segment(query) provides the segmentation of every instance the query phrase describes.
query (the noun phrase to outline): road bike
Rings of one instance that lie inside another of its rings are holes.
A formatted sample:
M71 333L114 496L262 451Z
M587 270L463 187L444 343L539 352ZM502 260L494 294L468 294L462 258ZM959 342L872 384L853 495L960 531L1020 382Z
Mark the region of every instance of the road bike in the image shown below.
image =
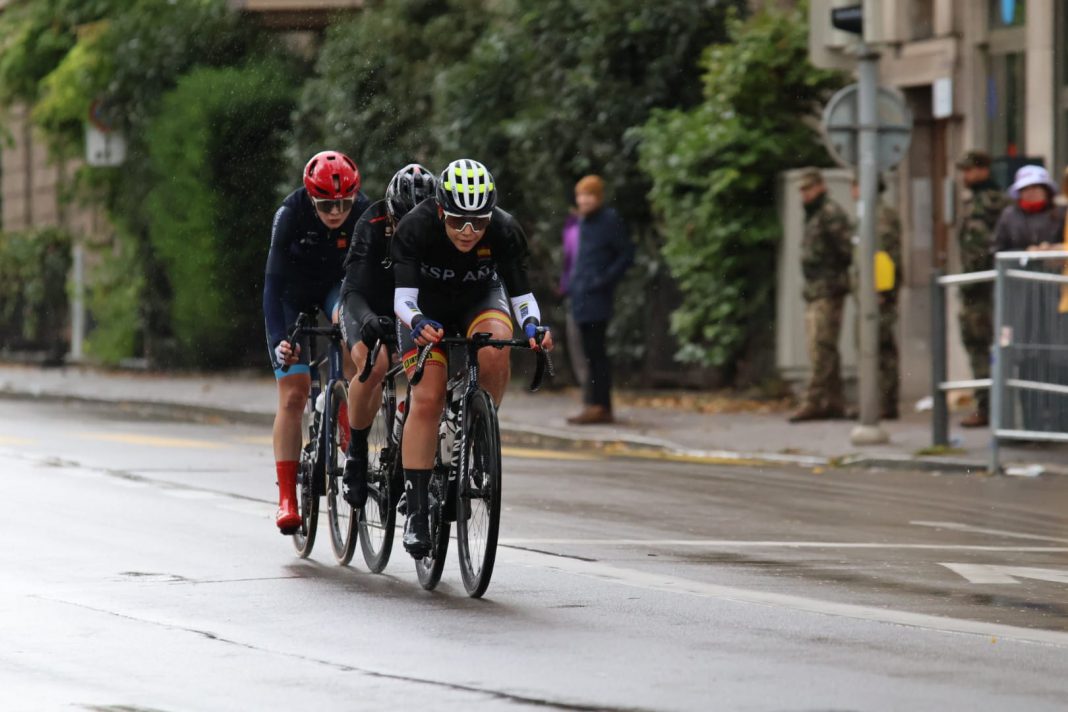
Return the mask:
M477 598L485 593L493 573L500 521L502 482L500 434L496 408L488 392L480 386L478 352L484 348L531 348L525 339L493 339L490 333L476 333L468 338L447 336L436 344L460 354L460 359L450 359L450 377L446 386L446 403L439 427L439 443L429 485L429 520L432 551L416 563L417 578L425 590L433 590L440 580L449 544L451 523L457 522L457 547L462 579L468 595ZM529 390L538 391L546 372L553 376L552 362L546 352L537 349L535 370ZM433 344L421 348L410 382L409 390L420 382ZM546 330L540 327L535 338L540 344Z
M352 507L344 500L341 488L344 462L350 438L347 408L347 384L342 367L344 342L339 325L317 326L317 310L300 313L287 340L295 345L306 335L311 382L302 422L302 442L297 481L297 499L302 523L292 535L294 547L301 558L309 557L315 542L321 498L325 493L333 553L339 564L346 565L351 561L358 537L357 516ZM327 339L327 348L320 350L316 337Z

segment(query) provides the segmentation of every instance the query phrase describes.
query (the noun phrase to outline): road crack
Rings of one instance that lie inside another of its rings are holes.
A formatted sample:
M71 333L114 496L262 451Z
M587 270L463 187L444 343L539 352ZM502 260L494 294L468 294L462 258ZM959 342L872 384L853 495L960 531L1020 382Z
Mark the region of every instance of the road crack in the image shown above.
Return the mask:
M32 596L37 599L69 606L133 622L150 625L168 630L193 634L208 640L256 652L285 657L331 668L338 671L366 675L370 677L481 695L498 700L550 709L578 712L651 712L645 708L596 705L535 697L499 690L375 670L337 662L298 653L263 647L219 635L210 631L139 617L68 600L39 596Z

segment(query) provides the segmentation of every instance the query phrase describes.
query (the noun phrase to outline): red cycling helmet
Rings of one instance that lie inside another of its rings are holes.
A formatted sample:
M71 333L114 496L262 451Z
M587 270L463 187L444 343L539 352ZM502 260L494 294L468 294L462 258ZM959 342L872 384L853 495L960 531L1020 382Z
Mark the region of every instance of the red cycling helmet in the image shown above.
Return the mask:
M310 197L335 200L350 197L360 189L361 177L357 166L354 161L343 153L328 150L317 153L309 161L304 169L303 182Z

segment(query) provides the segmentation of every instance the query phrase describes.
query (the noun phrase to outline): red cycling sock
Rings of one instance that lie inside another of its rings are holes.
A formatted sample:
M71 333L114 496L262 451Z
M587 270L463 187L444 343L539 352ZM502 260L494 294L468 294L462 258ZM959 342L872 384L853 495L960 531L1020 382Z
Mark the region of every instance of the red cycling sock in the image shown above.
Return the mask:
M276 461L276 472L279 484L292 481L295 482L298 468L298 461L293 460L289 461Z

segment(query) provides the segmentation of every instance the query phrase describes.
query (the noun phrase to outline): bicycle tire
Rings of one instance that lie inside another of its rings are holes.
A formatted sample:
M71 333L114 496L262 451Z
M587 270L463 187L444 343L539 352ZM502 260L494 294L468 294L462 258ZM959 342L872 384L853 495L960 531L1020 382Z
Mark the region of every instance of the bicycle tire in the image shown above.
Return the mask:
M429 591L434 589L440 581L448 549L451 525L445 516L445 497L448 487L448 468L439 464L432 471L429 486L430 491L429 524L431 543L431 553L422 559L416 561L416 569L419 582L424 589Z
M487 392L480 389L469 397L465 416L462 465L465 471L458 473L456 489L457 549L462 579L468 595L476 599L485 593L492 577L498 537L501 506L501 457L499 427L495 408Z
M368 497L359 515L359 540L364 560L370 572L377 573L383 571L390 560L396 525L396 505L398 497L396 473L399 460L399 443L391 443L391 436L396 410L396 397L394 388L387 383L383 388L381 405L371 426L368 436Z
M313 550L317 530L319 507L319 497L316 490L315 481L320 469L318 461L319 443L318 433L319 429L313 403L309 398L304 438L306 443L302 449L298 468L297 483L297 503L301 518L301 526L292 536L293 544L300 558L307 558Z
M344 566L350 562L354 554L358 537L358 512L344 499L342 491L343 462L347 439L343 435L349 427L346 413L347 389L343 380L333 381L328 391L324 410L329 418L323 436L324 441L327 511L332 547L337 564Z

